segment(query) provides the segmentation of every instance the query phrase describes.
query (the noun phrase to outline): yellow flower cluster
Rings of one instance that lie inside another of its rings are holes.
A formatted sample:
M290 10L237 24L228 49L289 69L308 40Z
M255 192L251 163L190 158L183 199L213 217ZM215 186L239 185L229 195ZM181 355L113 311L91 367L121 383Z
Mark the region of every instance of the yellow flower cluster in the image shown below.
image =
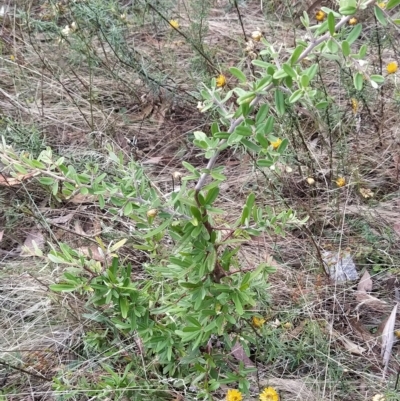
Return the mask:
M353 18L352 18L348 21L349 25L356 25L358 21L354 16Z
M344 177L338 177L335 182L336 182L336 184L339 188L344 186L346 183L346 181Z
M279 396L277 392L274 388L270 387L266 387L263 391L259 396L260 401L279 401ZM242 401L243 397L240 391L235 389L230 389L227 391L226 400L229 401Z
M241 393L239 390L233 389L229 389L227 392L226 400L229 401L242 401L243 398Z
M354 98L352 98L351 101L351 106L354 114L356 114L358 111L359 106L358 101Z
M264 324L265 323L265 319L259 318L260 317L253 316L252 319L252 324L254 328L261 328Z
M324 21L325 17L326 19L326 14L322 10L318 10L315 15L316 20L320 22Z
M169 21L170 26L175 29L178 29L179 27L180 26L178 21L173 19Z
M274 388L270 387L266 387L260 395L259 397L260 401L279 401L279 396L277 392Z
M271 142L271 144L274 150L278 149L282 142L282 139L279 138L275 141Z
M398 70L398 66L397 62L393 61L393 62L388 63L387 67L387 71L389 74L393 74L394 73Z
M226 84L226 77L222 74L220 74L216 79L216 86L219 87L224 87Z

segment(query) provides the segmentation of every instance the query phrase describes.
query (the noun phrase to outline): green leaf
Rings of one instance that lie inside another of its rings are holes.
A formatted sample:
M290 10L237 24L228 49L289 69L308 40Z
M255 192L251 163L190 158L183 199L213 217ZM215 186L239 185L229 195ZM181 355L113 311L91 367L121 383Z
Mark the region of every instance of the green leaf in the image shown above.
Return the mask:
M241 136L250 136L252 135L252 131L251 127L243 125L239 125L235 130L234 133Z
M271 133L273 131L274 127L274 118L273 116L269 116L266 122L263 127L263 134L267 135Z
M263 90L270 84L272 80L272 76L270 75L266 75L260 80L256 82L255 90L258 92Z
M18 164L14 164L13 166L16 171L21 174L25 174L24 175L28 173L28 171L22 166ZM39 180L40 182L40 179Z
M133 206L131 202L128 202L125 206L123 210L124 217L125 216L129 216L132 212L133 210Z
M250 211L247 205L246 204L243 208L243 210L241 216L240 224L242 225L246 224L246 220L247 220L250 214Z
M105 203L104 196L101 194L99 194L98 197L99 205L101 209L104 209L105 205Z
M220 132L220 130L219 126L217 122L213 122L211 125L211 132L214 137L215 133Z
M386 9L389 10L395 7L399 4L400 4L400 0L389 0L389 1L386 5Z
M230 146L236 143L239 143L243 137L239 135L237 135L234 131L229 137L227 141L227 144Z
M283 139L277 150L280 154L284 154L283 153L286 149L288 147L289 141L287 139Z
M299 89L292 93L292 94L289 99L290 104L291 103L294 103L298 101L303 95L303 90L301 89Z
M49 186L54 184L55 180L53 178L47 177L40 177L42 178L38 178L38 181L43 185Z
M210 205L215 201L219 194L219 188L217 187L215 187L209 190L205 199L205 204Z
M49 287L52 291L59 292L71 292L76 290L79 286L79 285L74 284L63 283L59 284L54 284L49 286Z
M119 304L122 318L125 319L126 319L128 315L129 307L128 300L124 297L121 296L119 299Z
M247 80L245 75L242 71L235 67L231 67L229 70L233 76L234 75L241 83L245 83Z
M206 261L207 270L208 272L212 272L214 269L216 265L217 261L217 253L215 249L213 247L212 249L207 256Z
M269 112L269 106L268 104L264 104L262 105L261 105L257 113L256 118L256 124L258 124L264 121L266 118Z
M307 74L303 74L301 77L300 83L301 81L301 86L304 88L308 87L310 80L309 76Z
M380 23L383 26L387 26L388 22L385 15L380 7L376 6L374 6L374 12L377 19Z
M340 6L339 11L341 14L346 16L355 14L356 10L357 12L357 7L353 6L348 6L346 7L341 7Z
M293 68L288 64L284 63L282 67L286 74L290 76L295 79L297 78L297 75Z
M348 57L350 54L350 50L351 52L349 42L345 40L346 41L343 41L341 45L342 47L342 52L345 57Z
M265 69L267 69L273 65L270 63L265 62L261 60L255 59L257 60L253 60L252 63L253 65L261 67Z
M246 204L249 209L249 210L251 214L251 211L254 205L255 201L255 195L254 193L250 193L248 196L247 201L246 199Z
M329 103L326 101L320 101L322 102L317 103L315 107L320 110L326 109Z
M326 45L330 52L334 54L337 53L337 52L339 48L336 42L333 38L331 38L327 41Z
M247 148L257 153L259 153L261 150L259 146L252 142L244 138L241 139L243 140L239 141ZM268 148L268 145L267 146Z
M53 196L57 196L57 195L59 191L59 185L58 181L55 181L52 187L52 192Z
M318 64L316 63L314 64L306 70L305 69L304 73L309 76L310 81L314 78L318 70Z
M349 34L346 40L350 44L348 45L352 45L358 38L361 33L362 29L362 24L359 24L355 25L351 32Z
M211 177L219 181L223 181L226 180L226 176L225 176L222 174L214 170L213 169L210 173Z
M261 167L271 167L274 163L274 161L272 160L264 159L260 159L258 160L257 161L257 165Z
M202 221L202 216L200 210L195 206L191 206L190 209L192 216L196 218L198 222Z
M236 102L237 102L238 105L241 105L245 103L250 103L256 96L256 94L252 92L249 92L239 97Z
M358 90L362 90L363 86L364 79L362 74L358 72L357 71L354 75L353 79L354 87Z
M365 44L363 44L360 48L358 55L358 58L362 59L363 58L364 58L367 52L367 45Z
M110 252L114 252L121 248L127 241L127 238L125 238L112 245L111 249L110 247Z
M262 148L267 149L269 145L269 141L266 139L265 135L261 132L257 132L256 137L256 139L258 142L262 147Z
M283 116L285 112L285 105L283 92L278 89L276 89L274 94L276 110L278 115L281 116Z
M239 297L237 293L235 291L232 295L232 299L235 305L236 311L239 316L243 314L244 313L243 306Z
M332 36L335 34L335 18L333 12L329 12L327 20L328 22L328 27L329 31Z
M371 74L370 79L373 81L380 84L384 83L385 80L383 76L379 75L372 75Z
M230 135L230 133L226 132L218 132L214 134L214 138L223 139L227 139Z
M146 239L146 238L150 238L161 232L171 223L171 219L167 219L169 220L164 221L160 226L155 229L150 231L145 234L141 235L141 238Z
M188 171L192 173L196 173L200 175L200 174L194 166L189 163L185 161L182 161L182 164Z
M303 51L305 47L302 45L298 45L294 51L293 52L289 60L290 65L292 65L293 66L297 61Z
M273 79L277 79L278 80L284 78L289 75L283 70L285 69L281 69L277 71L276 71L273 76Z
M48 259L54 263L61 264L69 264L68 260L64 259L63 257L59 256L49 253L48 255Z

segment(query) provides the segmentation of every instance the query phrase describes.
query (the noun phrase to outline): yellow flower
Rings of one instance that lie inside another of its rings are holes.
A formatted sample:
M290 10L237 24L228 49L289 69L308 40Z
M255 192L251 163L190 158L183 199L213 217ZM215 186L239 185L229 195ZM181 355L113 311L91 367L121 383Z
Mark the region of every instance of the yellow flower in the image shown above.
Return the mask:
M395 330L394 333L397 338L400 338L400 330Z
M268 387L263 390L264 391L260 394L259 399L262 401L279 401L279 396L275 389L271 387Z
M174 29L178 29L179 27L179 22L176 20L173 19L169 21L170 26L174 28Z
M351 101L351 106L354 114L356 114L358 110L358 101L354 98L352 98Z
M353 18L352 18L348 21L349 25L356 25L358 21L354 16Z
M279 137L276 141L272 141L271 144L274 150L278 149L280 145L282 142L282 141Z
M386 398L385 397L383 394L377 394L373 397L372 401L385 401Z
M242 401L243 398L241 392L238 390L234 389L230 389L227 391L226 400L229 401Z
M384 2L379 2L381 3L377 3L378 7L382 9L385 9L386 7L386 3Z
M265 322L265 319L260 318L255 316L253 316L252 319L252 324L254 328L261 328Z
M392 62L388 63L387 67L387 71L389 74L393 74L394 73L398 70L398 66L397 62Z
M216 86L219 87L224 87L226 84L226 77L222 74L220 74L216 79Z
M338 187L343 187L346 183L346 181L344 177L340 177L335 180L337 181L335 181Z
M315 15L315 17L317 21L321 22L325 19L326 15L322 10L318 10Z
M11 61L15 61L15 56L14 55L10 55L10 59Z
M315 184L315 180L311 177L308 177L306 180L309 185L313 185Z
M261 30L260 32L258 29L256 31L252 32L251 36L253 40L257 41L257 42L261 40L262 36Z

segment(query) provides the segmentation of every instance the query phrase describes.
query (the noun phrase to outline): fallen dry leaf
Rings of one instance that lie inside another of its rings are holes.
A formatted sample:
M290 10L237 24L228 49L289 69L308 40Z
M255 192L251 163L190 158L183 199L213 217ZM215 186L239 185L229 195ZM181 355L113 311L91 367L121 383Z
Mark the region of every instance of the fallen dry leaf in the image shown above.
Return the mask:
M97 261L104 262L106 259L104 254L100 247L96 245L92 245L88 247L81 247L77 249L80 253L87 257L91 258Z
M383 312L387 311L388 305L386 302L379 299L363 291L357 291L356 294L356 300L360 303L356 306L355 310L357 311L363 305L375 311L382 312Z
M253 363L250 359L246 354L243 347L238 340L237 340L232 348L231 353L236 359L243 362L246 368L247 367L253 367L254 365Z
M21 251L20 256L41 256L39 251L39 255L37 251L43 249L44 245L44 238L42 234L39 230L31 230L33 231L29 232L26 238L22 247L21 246Z
M327 324L327 327L333 338L334 338L341 342L346 349L347 350L351 353L357 355L361 355L367 350L345 337L335 330L334 330L330 324Z
M75 220L74 225L74 229L77 234L83 236L87 236L87 235L83 229L82 228L79 220Z
M4 186L9 187L21 184L21 182L27 179L40 174L40 172L30 172L32 173L24 174L17 174L16 177L7 177L0 173L0 186Z
M84 195L79 193L69 199L68 200L69 202L74 204L91 203L97 201L98 197L97 195Z
M153 156L155 157L151 157L141 162L141 164L145 165L150 164L159 164L163 157L161 156Z
M373 284L372 281L371 277L368 271L366 270L357 286L357 290L361 292L368 292L372 291Z
M396 303L384 327L382 335L382 344L381 357L383 358L384 370L383 375L385 376L390 359L394 342L394 331L396 319L398 304Z
M64 224L70 221L73 217L75 213L69 213L69 214L55 218L51 219L47 219L47 222L57 224Z

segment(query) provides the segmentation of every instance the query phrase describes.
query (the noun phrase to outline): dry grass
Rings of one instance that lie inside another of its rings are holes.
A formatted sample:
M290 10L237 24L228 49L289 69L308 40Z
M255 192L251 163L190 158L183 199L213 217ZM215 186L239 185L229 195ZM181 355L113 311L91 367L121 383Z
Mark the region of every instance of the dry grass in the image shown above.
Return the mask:
M353 96L351 80L346 84L346 71L331 63L320 61L326 73L316 81L334 101L330 116L294 108L291 118L280 122L281 131L276 134L291 141L291 153L284 162L294 171L288 173L283 165L275 172L256 169L250 157L238 151L223 154L219 161L229 179L221 186L220 201L227 213L221 218L220 225L236 220L247 194L255 190L260 196L260 202L279 211L288 207L296 210L299 216L311 216L307 225L288 232L285 238L271 235L249 241L243 248L240 259L245 269L275 256L277 273L271 276L271 310L262 312L269 315L271 328L276 320L291 322L292 329L278 331L277 340L291 344L294 350L307 343L306 359L295 368L288 369L284 354L259 366L259 384L279 387L286 400L368 400L375 394L394 387L393 381L399 369L396 343L388 380L382 380L379 339L382 324L393 307L399 277L398 222L399 209L398 194L399 174L398 107L394 88L388 85L380 92L364 91L358 114L353 115L349 102ZM154 183L163 193L170 192L171 172L181 169L183 159L201 167L205 162L188 139L193 130L208 130L211 118L198 112L195 99L189 94L197 89L207 72L190 69L195 55L192 46L167 26L133 25L126 41L147 60L152 60L151 76L169 76L161 87L133 69L119 63L109 46L95 48L104 64L88 69L82 61L64 57L69 50L68 42L60 43L42 34L31 33L13 17L2 28L0 35L4 44L0 61L0 104L2 116L25 125L35 125L55 151L75 161L97 160L105 170L110 166L103 148L107 143L124 153L126 160L140 160ZM63 368L77 360L75 349L87 327L78 315L83 306L81 300L72 297L58 298L48 293L47 286L59 274L37 263L6 258L1 265L0 306L0 378L10 391L6 399L56 399L48 379ZM204 40L217 70L226 71L227 67L239 64L249 67L243 48L245 42L235 9L226 2L216 2L208 17L209 30ZM106 234L129 233L129 225L122 219L107 219L93 205L69 204L55 210L47 204L38 205L38 215L48 218L76 213L60 234L54 226L42 225L44 235L51 243L61 240L77 247L88 242L76 233L76 220L86 233L95 227L84 226L97 220ZM261 28L270 43L291 47L294 37L306 35L288 17L286 8L252 0L240 7L247 36L256 26ZM358 299L354 283L338 285L326 279L321 262L321 250L328 249L339 251L349 247L359 270L368 269L373 276L375 300L367 301ZM5 231L2 247L6 252L16 245L15 237L23 234L22 228L37 223L26 214L14 220L2 212L0 220ZM379 63L397 58L398 36L387 30L392 42L380 56L372 46L371 63L379 70ZM352 355L343 343L328 330L327 322L343 337L367 349L362 355ZM191 20L185 1L177 7L182 32L190 28ZM8 208L28 198L25 191L17 190L6 194L16 202L4 201ZM372 41L375 35L373 18L368 13L363 17L367 26L365 40ZM140 265L147 256L126 251L126 257ZM333 181L339 176L346 176L347 186L338 189ZM360 188L369 188L375 195L367 201L360 194ZM138 138L138 152L134 152L125 139ZM44 4L38 2L31 10L40 19ZM267 20L259 9L270 7ZM316 183L312 187L305 180L312 176ZM72 370L76 379L85 369ZM310 321L318 326L313 332ZM324 341L326 349L317 348ZM300 9L312 6L301 4Z

